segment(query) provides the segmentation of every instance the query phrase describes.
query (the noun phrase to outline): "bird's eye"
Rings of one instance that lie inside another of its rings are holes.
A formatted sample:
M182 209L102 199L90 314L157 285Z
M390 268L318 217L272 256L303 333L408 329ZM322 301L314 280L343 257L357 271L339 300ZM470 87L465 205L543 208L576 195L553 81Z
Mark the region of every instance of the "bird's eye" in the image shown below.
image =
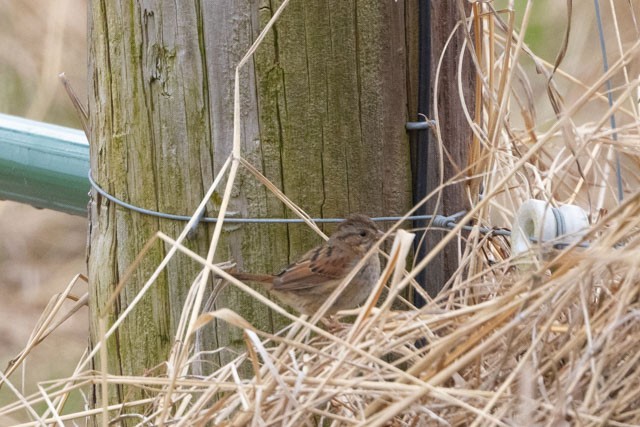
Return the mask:
M359 235L362 237L366 237L367 233L365 230L361 230L363 231L360 231Z

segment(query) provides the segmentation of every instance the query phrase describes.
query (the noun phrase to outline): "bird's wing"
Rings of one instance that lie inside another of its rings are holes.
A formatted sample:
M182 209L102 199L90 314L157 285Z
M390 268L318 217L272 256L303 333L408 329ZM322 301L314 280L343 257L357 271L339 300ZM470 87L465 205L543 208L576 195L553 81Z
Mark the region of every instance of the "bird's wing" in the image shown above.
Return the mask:
M348 274L354 265L354 257L344 249L333 245L325 244L308 252L298 261L290 265L277 275L273 282L274 290L289 291L308 289L332 280L341 280Z

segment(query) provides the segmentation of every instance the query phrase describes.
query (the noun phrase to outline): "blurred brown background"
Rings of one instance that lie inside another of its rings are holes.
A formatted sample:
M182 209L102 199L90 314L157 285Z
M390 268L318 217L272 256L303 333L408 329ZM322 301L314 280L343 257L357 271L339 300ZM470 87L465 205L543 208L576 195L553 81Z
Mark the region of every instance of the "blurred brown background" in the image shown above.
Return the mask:
M86 0L58 0L54 2L45 0L5 0L0 3L0 112L80 129L80 124L57 76L64 71L82 100L86 98ZM85 273L86 218L69 215L48 210L38 210L26 205L0 200L0 335L0 369L4 370L9 360L17 355L25 345L39 317L54 294L61 292L77 273ZM27 360L24 393L35 392L34 380L52 379L70 375L87 344L87 310L83 309L39 346ZM0 390L0 405L16 399L6 386ZM10 378L14 385L21 387L21 375L19 371ZM76 286L76 295L86 291L86 284ZM8 425L11 420L0 420L0 425Z

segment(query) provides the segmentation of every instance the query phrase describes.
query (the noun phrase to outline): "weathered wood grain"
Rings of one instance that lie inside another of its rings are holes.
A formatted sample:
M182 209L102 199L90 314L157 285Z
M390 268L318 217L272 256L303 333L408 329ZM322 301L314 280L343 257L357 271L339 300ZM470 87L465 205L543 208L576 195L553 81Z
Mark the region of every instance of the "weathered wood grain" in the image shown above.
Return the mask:
M249 66L242 73L242 154L312 216L341 216L353 211L372 215L404 213L411 201L408 139L403 128L407 118L406 56L403 2L293 0ZM234 67L279 2L219 0L207 2L92 0L90 8L89 98L91 137L91 167L96 181L111 194L138 206L175 214L191 214L232 149ZM187 292L201 267L184 256L177 256L108 344L109 373L141 375L166 359ZM97 318L117 283L145 244L159 230L175 238L185 224L134 213L92 195L89 270L91 294L91 334L94 344L99 336ZM303 225L227 225L217 253L218 260L233 258L243 270L259 272L275 271L318 241ZM240 174L229 209L241 216L278 217L290 215L278 200L246 172ZM231 286L218 297L217 306L232 308L257 327L269 330L282 324L266 308ZM108 313L110 322L127 306L167 251L159 242L145 257ZM242 348L242 331L217 322L204 328L202 348ZM212 227L203 225L187 244L200 255L207 253ZM218 195L208 205L207 216L216 215ZM225 363L233 354L222 351L212 362ZM122 400L127 391L118 389L110 398Z

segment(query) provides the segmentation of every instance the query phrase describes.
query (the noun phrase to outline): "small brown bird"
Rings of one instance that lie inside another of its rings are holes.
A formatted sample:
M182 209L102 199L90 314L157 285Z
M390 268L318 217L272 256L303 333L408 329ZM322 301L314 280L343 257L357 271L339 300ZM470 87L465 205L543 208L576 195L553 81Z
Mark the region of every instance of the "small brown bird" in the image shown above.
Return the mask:
M276 275L254 274L232 271L228 272L238 279L263 284L267 290L274 294L283 302L303 314L312 315L318 310L342 281L383 234L368 217L358 214L353 214L340 224L327 241L306 253L296 262L290 265ZM326 314L332 314L340 310L354 308L366 300L380 276L380 261L378 255L374 254L368 260L329 309Z

